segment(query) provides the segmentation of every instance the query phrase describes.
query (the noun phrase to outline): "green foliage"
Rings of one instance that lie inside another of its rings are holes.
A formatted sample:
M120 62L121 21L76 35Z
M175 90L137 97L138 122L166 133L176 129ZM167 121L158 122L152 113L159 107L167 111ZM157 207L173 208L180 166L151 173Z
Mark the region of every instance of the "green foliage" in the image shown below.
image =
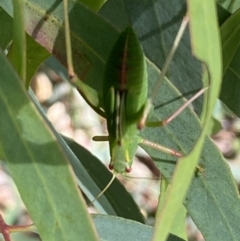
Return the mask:
M143 137L181 151L186 156L176 165L175 158L148 148L147 151L163 175L172 185L167 192L157 216L159 224L154 229L127 219L144 222L140 212L130 196L116 181L113 185L96 203L97 208L108 214L121 216L125 219L108 216L94 216L92 221L88 214L82 197L76 187L75 178L70 168L74 170L78 184L87 197L91 200L97 195L109 179L109 173L92 154L70 140L63 140L46 119L32 93L28 94L16 73L21 73L14 63L15 71L1 51L0 58L0 134L1 154L4 158L26 206L43 240L98 240L95 234L94 223L101 240L134 240L137 232L143 232L137 240L149 240L162 229L166 228L160 240L164 240L174 229L172 221L181 207L181 214L185 212L182 207L182 201L187 211L203 234L206 240L237 240L240 235L238 225L240 214L238 193L228 167L223 158L209 137L205 136L213 106L219 91L221 75L221 69L218 31L221 31L223 50L223 69L224 75L238 61L239 35L239 11L229 17L219 29L214 13L215 9L213 1L201 1L201 6L187 4L190 20L191 49L188 31L184 36L168 72L169 79L165 79L161 86L158 97L154 100L155 110L151 116L151 120L164 119L185 102L183 96L188 97L202 86L202 82L209 87L204 107L202 103L203 98L199 98L194 104L195 113L189 108L167 126L155 129L147 128L140 133ZM185 1L155 1L121 0L110 0L96 13L78 2L69 0L69 14L74 63L77 74L81 78L87 65L92 64L89 72L83 80L91 89L86 88L85 95L90 95L94 90L101 93L103 74L108 55L120 32L127 26L131 25L139 38L146 57L150 94L156 81L186 10ZM37 42L64 63L66 54L63 25L63 7L61 1L41 0L22 1L25 13L25 29ZM3 51L11 40L12 20L4 11L13 17L13 7L10 1L3 1L0 5L3 9L0 13L0 37L0 45ZM27 87L31 76L39 65L48 54L41 51L41 47L31 41L31 48L27 48ZM221 100L238 89L229 85L221 91ZM12 49L15 63L21 64L21 54ZM205 170L194 174L196 162ZM14 41L23 46L25 41L23 37ZM185 239L170 235L168 241ZM191 51L204 63L205 68L192 55ZM219 7L224 17L220 16L221 22L228 15ZM96 10L101 4L101 0L92 9ZM201 123L198 118L203 108ZM235 104L239 95L231 101ZM79 60L79 53L84 57ZM118 198L120 194L124 199ZM192 175L192 181L188 190Z
M221 91L220 98L227 106L231 110L239 117L240 115L240 99L239 95L238 90L240 86L240 73L239 69L240 47L240 43L239 39L240 31L240 27L239 23L240 19L240 9L230 16L221 27L222 52L223 56L223 71L224 75L223 78Z

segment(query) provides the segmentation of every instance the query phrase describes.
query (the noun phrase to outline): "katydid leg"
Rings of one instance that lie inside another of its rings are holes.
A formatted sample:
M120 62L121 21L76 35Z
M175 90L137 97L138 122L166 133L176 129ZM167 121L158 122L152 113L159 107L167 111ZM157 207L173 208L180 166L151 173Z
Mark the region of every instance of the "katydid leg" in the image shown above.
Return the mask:
M139 138L139 144L143 144L144 145L160 151L165 153L168 154L178 157L182 157L183 155L179 152L175 150L164 146L154 142L148 140L143 138Z
M146 122L144 125L148 127L155 127L164 126L168 124L174 119L185 109L196 99L204 93L208 88L207 86L199 91L192 97L187 101L178 109L170 116L167 118L163 120L152 122Z
M69 80L77 89L81 95L82 95L85 100L93 109L95 111L100 115L105 118L105 113L103 109L103 101L102 94L98 92L97 91L81 81L80 77L79 79L74 70L72 58L72 51L70 33L70 28L68 14L68 0L64 0L64 10L65 26L64 24L65 30L65 36L67 57L67 61ZM89 62L88 64L81 77L85 76L89 70L90 66ZM83 54L82 56L87 59L87 57Z
M109 141L109 136L95 136L91 139L94 141L101 141L99 142L105 141Z
M143 115L138 124L138 128L141 129L145 126L148 115L152 108L153 104L152 104L154 99L157 95L161 84L166 74L167 70L174 55L185 30L189 20L187 15L186 17L185 15L182 22L178 32L171 49L169 54L165 62L161 73L159 79L156 83L153 89L153 91L151 95L148 99L144 109Z
M169 117L165 119L160 121L148 122L144 123L144 126L151 127L155 127L164 126L168 124L175 118L187 107L197 98L204 93L204 91L209 87L206 87L197 92L194 96L187 101L176 111ZM160 151L174 156L180 157L184 156L181 153L173 149L166 147L154 142L150 141L146 139L140 138L139 143L150 147L154 149L156 149Z
M75 75L73 66L72 57L72 52L71 41L70 34L65 34L65 38L67 50L67 56L68 74L70 79L72 79ZM64 6L64 11L65 27L65 31L66 33L70 33L70 28L68 14L68 0L64 0L63 2Z
M76 76L73 65L72 58L72 50L70 34L70 27L68 15L68 0L64 0L63 2L64 6L64 13L65 25L65 29L66 35L65 33L65 38L67 53L67 62L69 79L74 83L76 80L75 81ZM86 68L83 72L83 73L80 77L80 79L84 78L84 77L87 73L89 71L90 65L89 61L86 62L88 62ZM83 58L87 59L87 58L84 54L76 53L77 54L81 57L79 58Z

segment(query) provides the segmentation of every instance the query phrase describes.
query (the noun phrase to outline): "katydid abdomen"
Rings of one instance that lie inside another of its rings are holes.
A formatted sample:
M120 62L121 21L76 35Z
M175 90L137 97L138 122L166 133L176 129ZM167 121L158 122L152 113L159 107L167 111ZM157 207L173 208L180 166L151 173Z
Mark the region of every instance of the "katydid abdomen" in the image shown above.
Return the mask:
M104 105L109 135L109 142L111 159L109 167L118 173L130 172L133 159L135 155L137 147L139 143L139 139L138 135L139 131L137 124L142 116L147 98L147 74L145 61L142 49L137 37L131 27L128 27L125 31L121 33L111 52L106 65L103 86L103 91Z

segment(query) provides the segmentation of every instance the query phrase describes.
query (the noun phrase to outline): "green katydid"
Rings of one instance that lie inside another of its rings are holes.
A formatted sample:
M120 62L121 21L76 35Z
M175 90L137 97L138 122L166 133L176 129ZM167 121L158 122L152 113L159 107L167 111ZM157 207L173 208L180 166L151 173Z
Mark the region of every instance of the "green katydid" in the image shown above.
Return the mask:
M182 157L181 153L173 149L165 147L161 145L142 138L138 134L145 126L150 127L157 127L166 125L181 113L186 107L203 93L207 88L202 89L198 92L167 119L155 122L148 122L147 118L152 108L152 101L157 94L160 85L163 80L171 60L187 25L189 19L185 16L174 43L162 71L159 81L158 81L150 98L147 98L148 85L145 59L141 45L136 35L131 27L127 27L119 36L112 50L106 63L103 85L103 101L102 105L104 110L99 109L98 113L107 119L108 136L95 136L92 140L99 141L109 141L110 153L111 159L109 167L113 172L113 177L107 186L98 197L109 187L117 174L122 174L130 172L132 164L138 145L142 144L177 157ZM67 6L67 0L65 0L65 11L66 43L67 47L69 76L71 80L80 90L84 95L84 89L81 89L81 85L73 70L71 56L71 51ZM89 104L91 103L86 94L84 96Z

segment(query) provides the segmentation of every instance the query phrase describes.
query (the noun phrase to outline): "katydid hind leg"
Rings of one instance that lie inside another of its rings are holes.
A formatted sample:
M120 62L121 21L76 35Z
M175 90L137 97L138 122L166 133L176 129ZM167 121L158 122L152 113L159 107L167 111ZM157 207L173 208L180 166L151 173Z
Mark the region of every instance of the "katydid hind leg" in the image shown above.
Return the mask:
M146 121L145 126L150 127L154 127L165 126L171 122L174 119L181 113L195 100L205 92L208 88L209 87L205 87L200 90L193 96L181 106L171 115L167 118L166 119L152 122L147 122Z
M68 0L63 0L64 6L64 13L65 25L64 23L65 31L66 50L67 56L67 64L69 80L77 89L80 94L82 95L85 100L92 108L96 112L103 117L105 117L105 114L103 110L103 102L101 93L100 93L82 81L81 80L88 72L90 68L90 63L86 55L79 53L75 53L77 54L82 58L86 59L87 61L87 65L80 77L80 78L77 76L74 70L72 56L72 50L70 32L70 27L68 14Z
M139 138L139 144L141 144L152 148L165 153L168 154L173 155L171 156L182 157L183 155L183 154L175 150L164 146L159 144L143 138Z
M141 129L143 129L147 121L147 118L153 106L153 101L156 97L158 93L160 86L164 79L170 64L177 49L181 39L187 26L189 20L187 14L183 19L180 27L176 37L170 51L164 64L159 78L157 82L156 82L152 92L149 98L148 99L144 109L142 117L139 122L138 124L138 128Z
M72 53L72 49L70 33L70 26L68 14L68 0L64 0L63 2L64 6L64 13L65 25L64 23L65 31L65 36L66 50L67 64L69 80L74 84L78 79L74 70ZM84 53L80 53L75 51L76 52L74 53L78 55L81 62L85 62L87 63L85 69L84 67L83 72L80 76L80 79L83 79L88 72L91 66L89 61L87 57ZM76 87L79 88L79 86Z
M70 30L69 20L68 13L68 0L64 0L63 2L64 6L64 10L65 28L65 36L66 46L67 58L68 74L70 79L72 79L75 75L73 66L72 57L72 49L71 45Z
M203 88L200 90L192 97L188 100L181 106L171 115L165 119L152 122L147 121L147 118L153 106L153 101L155 97L156 97L161 84L164 79L166 73L171 61L178 46L189 21L188 16L185 16L182 21L181 25L178 32L171 49L169 54L165 62L161 73L159 79L156 83L153 89L153 91L150 97L147 101L144 109L142 117L138 124L138 128L142 130L145 126L150 127L157 127L164 126L171 122L174 119L183 111L195 100L205 92L208 88L208 87ZM171 151L169 151L169 154L171 154Z
M64 0L63 2L64 6L64 15L65 25L64 23L65 31L65 37L67 60L67 65L69 78L72 82L76 81L74 79L76 76L74 69L73 63L72 50L70 32L70 26L68 14L68 0ZM87 61L87 65L83 73L80 77L80 79L83 78L88 71L90 67L90 65L89 61ZM87 57L83 54L77 52L76 54L82 59L82 58L87 59Z
M145 126L148 127L157 127L164 126L171 122L174 119L184 110L196 99L205 92L208 87L204 88L199 91L192 97L181 106L171 115L167 118L163 120L160 120L151 122L147 121L147 118L153 106L153 101L157 94L160 86L164 78L171 61L178 46L185 30L187 26L189 20L187 16L185 16L182 22L178 32L171 49L169 54L165 62L161 73L159 79L156 83L153 89L153 91L145 106L142 117L139 122L138 124L138 128L142 130ZM139 143L140 144L151 147L151 148L156 149L162 152L178 157L182 157L184 155L183 154L173 149L164 146L146 139L140 138Z

